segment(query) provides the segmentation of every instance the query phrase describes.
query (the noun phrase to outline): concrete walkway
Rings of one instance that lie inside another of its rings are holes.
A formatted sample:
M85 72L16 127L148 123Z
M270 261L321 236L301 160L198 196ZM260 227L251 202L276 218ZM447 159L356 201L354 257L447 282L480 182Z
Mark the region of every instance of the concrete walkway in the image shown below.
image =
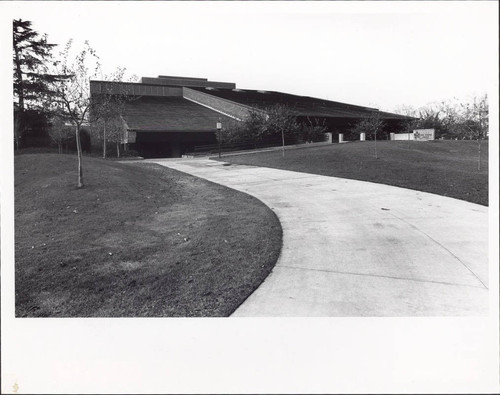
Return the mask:
M273 271L263 283L237 310L233 316L440 316L485 315L488 311L488 207L426 193L378 184L274 169L239 165L228 165L206 159L148 160L153 162L245 192L258 198L276 212L283 227L283 245L280 257Z

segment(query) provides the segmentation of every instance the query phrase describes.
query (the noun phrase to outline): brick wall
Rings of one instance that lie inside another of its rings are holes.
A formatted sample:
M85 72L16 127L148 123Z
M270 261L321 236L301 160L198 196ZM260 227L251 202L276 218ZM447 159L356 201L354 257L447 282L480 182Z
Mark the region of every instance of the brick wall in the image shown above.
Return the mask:
M183 97L196 103L205 106L223 114L229 116L238 120L242 120L247 117L250 111L255 110L251 107L220 98L214 96L207 93L201 92L185 87L183 90Z

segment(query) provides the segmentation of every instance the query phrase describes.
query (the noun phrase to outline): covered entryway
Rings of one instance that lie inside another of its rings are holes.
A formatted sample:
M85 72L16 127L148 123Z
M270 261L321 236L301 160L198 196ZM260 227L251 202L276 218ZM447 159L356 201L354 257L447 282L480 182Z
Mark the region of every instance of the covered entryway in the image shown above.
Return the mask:
M187 152L192 151L195 146L213 144L217 143L216 138L215 131L190 131L177 132L155 131L153 132L137 132L135 143L131 148L137 151L142 156L146 158L158 158L165 157L178 158Z

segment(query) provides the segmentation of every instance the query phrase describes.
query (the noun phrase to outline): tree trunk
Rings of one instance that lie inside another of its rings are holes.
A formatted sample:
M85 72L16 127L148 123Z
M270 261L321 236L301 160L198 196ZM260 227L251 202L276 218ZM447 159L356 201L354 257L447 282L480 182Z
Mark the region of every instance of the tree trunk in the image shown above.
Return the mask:
M106 120L104 120L103 137L103 157L105 160L106 156Z
M19 110L16 117L15 115L14 124L14 134L16 147L16 151L19 151L20 147L20 138L22 133L23 115Z
M478 169L480 172L481 168L481 138L479 138L478 141Z
M62 142L58 142L58 153L61 154L62 154Z
M80 126L81 125L77 124L76 129L76 143L77 147L78 167L78 188L83 188L84 184L83 185L83 180L82 159L82 152L80 140Z
M120 158L120 143L118 142L116 142L117 154L117 158Z
M20 61L19 56L19 52L18 48L15 44L14 47L15 58L16 68L16 75L19 80L19 88L18 97L19 103L18 103L21 114L24 110L24 84Z
M282 137L282 157L286 156L285 155L285 142L284 133L284 129L281 129Z
M19 141L24 125L24 84L20 61L19 56L19 51L18 46L14 45L15 60L16 70L16 75L19 81L18 102L19 109L18 112L18 127L16 133L16 148L19 152L20 145Z

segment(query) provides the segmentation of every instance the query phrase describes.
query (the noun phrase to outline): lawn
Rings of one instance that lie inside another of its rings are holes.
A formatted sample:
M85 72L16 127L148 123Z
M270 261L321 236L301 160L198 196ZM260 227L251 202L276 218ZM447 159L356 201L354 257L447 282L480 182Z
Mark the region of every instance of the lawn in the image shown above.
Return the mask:
M268 207L253 197L173 170L147 163L120 163L87 157L83 157L85 189L77 190L76 185L76 155L28 154L15 156L15 267L16 317L115 317L228 316L252 293L271 271L280 253L282 232L278 219Z
M406 141L377 141L378 160L375 156L375 146L373 141L345 143L309 148L286 150L284 159L280 151L264 152L233 156L224 156L222 160L237 164L254 165L322 175L368 181L402 187L456 198L483 205L488 205L488 142L483 142L481 149L482 170L477 171L478 151L476 141L451 141L439 140L430 142L410 142L409 147Z

